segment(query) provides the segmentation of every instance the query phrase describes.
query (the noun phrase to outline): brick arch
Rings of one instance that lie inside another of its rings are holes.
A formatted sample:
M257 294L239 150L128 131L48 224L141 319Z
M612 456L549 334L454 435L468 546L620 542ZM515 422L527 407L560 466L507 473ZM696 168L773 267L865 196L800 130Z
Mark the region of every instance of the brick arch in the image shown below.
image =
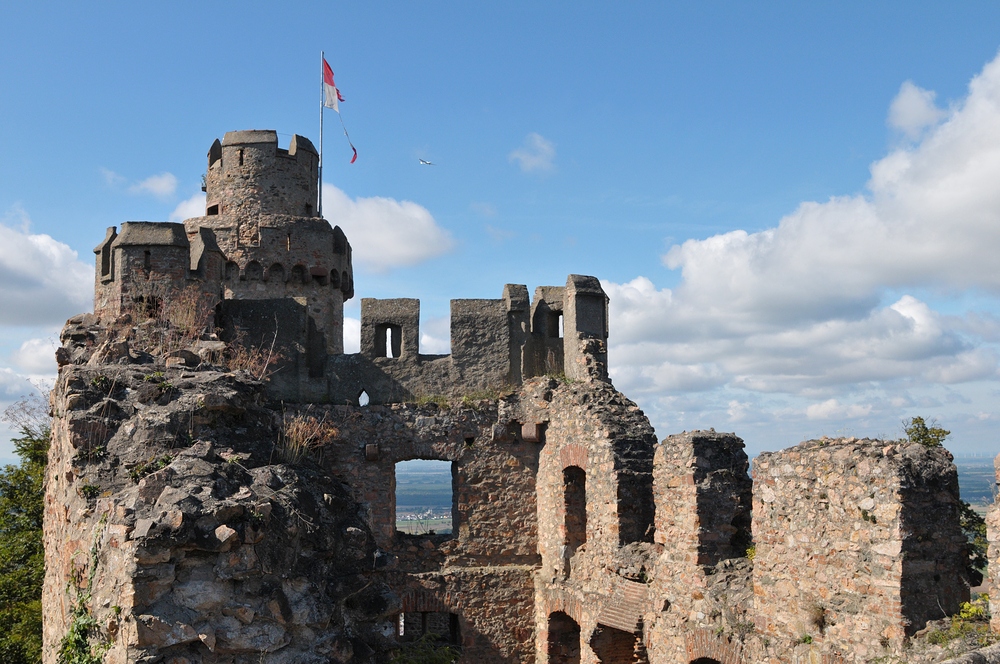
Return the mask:
M586 471L588 466L588 452L583 446L574 443L570 443L562 446L560 450L560 464L563 470L569 467L576 466Z
M406 613L415 612L439 612L448 613L457 611L452 606L452 599L449 593L445 593L443 598L440 594L421 588L408 588L399 593L402 606L402 611Z
M553 593L545 597L544 604L545 612L546 616L550 616L554 613L561 612L567 615L581 625L583 612L580 600L575 597L567 596L562 593L557 594Z
M688 632L685 636L685 642L688 662L694 662L698 660L713 660L721 664L742 664L742 645L735 641L728 640L716 635L712 630L700 628Z

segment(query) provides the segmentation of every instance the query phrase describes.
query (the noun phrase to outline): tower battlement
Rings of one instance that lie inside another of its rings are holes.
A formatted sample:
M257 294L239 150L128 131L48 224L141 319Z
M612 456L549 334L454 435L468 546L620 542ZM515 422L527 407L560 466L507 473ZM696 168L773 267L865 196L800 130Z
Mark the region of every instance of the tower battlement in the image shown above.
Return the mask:
M287 150L279 147L277 133L272 130L245 130L226 133L221 142L217 139L208 151L208 167L205 179L206 203L206 216L229 215L279 214L312 217L316 215L319 155L309 138L294 134Z

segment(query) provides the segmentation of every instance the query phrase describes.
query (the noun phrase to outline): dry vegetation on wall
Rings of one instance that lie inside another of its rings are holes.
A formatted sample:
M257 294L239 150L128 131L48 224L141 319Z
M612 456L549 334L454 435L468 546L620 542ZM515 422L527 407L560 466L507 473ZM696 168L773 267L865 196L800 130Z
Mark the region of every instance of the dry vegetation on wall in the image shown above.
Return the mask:
M112 335L154 356L162 356L174 351L186 349L210 331L214 320L214 302L212 296L201 291L194 285L180 289L174 288L163 282L149 280L132 283L131 302L113 326Z
M220 363L228 369L234 371L243 371L258 380L265 380L276 372L277 364L284 358L280 353L276 353L274 349L277 339L277 333L273 336L270 344L263 344L256 346L247 343L245 331L238 328L219 359Z
M283 356L275 351L277 332L270 341L255 345L248 343L245 332L238 326L229 342L224 344L218 341L219 330L215 328L215 310L216 298L193 285L179 289L160 281L146 280L132 284L129 305L123 308L123 313L109 327L108 340L115 343L125 343L131 351L157 359L190 352L202 361L234 371L244 371L256 380L267 380L275 371Z
M313 415L299 413L291 414L286 412L283 416L283 423L281 435L276 450L279 458L283 463L296 464L304 460L307 455L314 452L322 452L323 447L337 439L341 432L328 421L326 412L319 419Z

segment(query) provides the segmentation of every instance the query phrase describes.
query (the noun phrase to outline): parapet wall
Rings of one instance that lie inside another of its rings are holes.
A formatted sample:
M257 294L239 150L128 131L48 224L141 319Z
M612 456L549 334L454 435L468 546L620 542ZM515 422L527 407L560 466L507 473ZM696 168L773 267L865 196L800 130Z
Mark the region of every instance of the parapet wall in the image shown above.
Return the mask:
M606 320L607 298L596 278L570 274L566 287L539 287L530 309L537 314L529 319L525 285L507 284L500 299L457 299L451 301L451 355L426 355L420 353L420 300L404 298L394 299L363 298L361 309L361 353L328 357L328 398L335 403L357 403L362 392L372 404L385 404L436 395L457 395L496 390L518 385L528 378L545 374L564 375L571 380L607 382ZM581 315L561 321L564 302L578 302ZM572 358L572 364L564 364L564 357Z

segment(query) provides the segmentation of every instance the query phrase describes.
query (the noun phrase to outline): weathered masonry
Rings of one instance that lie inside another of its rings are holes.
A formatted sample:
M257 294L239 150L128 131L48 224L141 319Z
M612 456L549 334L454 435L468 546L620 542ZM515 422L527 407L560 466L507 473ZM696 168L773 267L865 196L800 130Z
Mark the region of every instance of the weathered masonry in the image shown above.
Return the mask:
M318 154L301 135L282 150L274 131L229 132L209 149L205 214L179 223L123 222L96 247L95 312L70 319L62 333L46 500L45 663L54 664L68 631L92 624L88 643L74 645L111 663L240 664L383 662L415 641L458 650L462 662L581 664L640 662L668 664L918 661L910 641L928 622L954 613L969 596L955 466L947 451L896 441L824 438L756 458L752 468L739 436L708 429L658 438L642 410L613 387L608 375L608 299L597 278L570 274L564 286L504 285L499 298L452 300L450 355L420 353L419 300L362 298L360 353L343 353L343 304L356 295L350 242L340 228L315 214ZM396 464L416 459L446 462L452 474L452 532L411 535L397 529ZM990 512L991 570L997 576L998 515Z

